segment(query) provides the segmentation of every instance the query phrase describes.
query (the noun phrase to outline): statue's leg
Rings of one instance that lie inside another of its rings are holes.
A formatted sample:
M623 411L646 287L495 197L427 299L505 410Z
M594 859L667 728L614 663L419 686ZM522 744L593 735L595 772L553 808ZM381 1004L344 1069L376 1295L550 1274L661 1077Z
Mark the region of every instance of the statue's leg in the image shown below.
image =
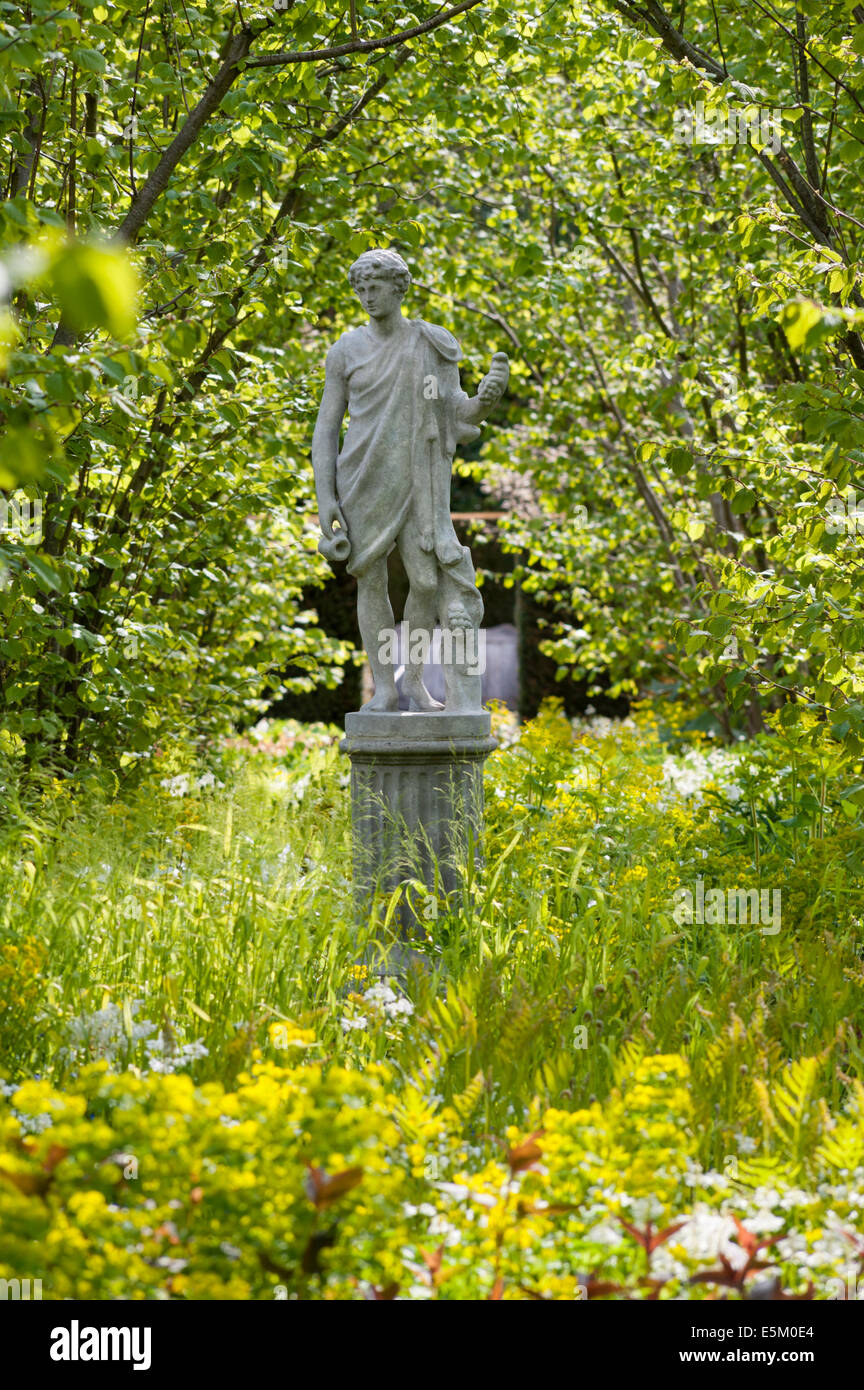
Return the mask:
M362 708L368 711L394 711L398 709L398 698L395 681L394 656L389 639L395 631L393 611L389 600L387 558L383 556L371 563L363 573L357 576L358 590L358 621L362 642L368 658L375 685L375 694Z
M406 654L404 685L413 709L424 711L436 711L444 707L430 696L423 682L424 655L428 653L437 616L439 571L435 555L422 549L420 531L410 516L396 540L409 583L409 593L404 607L408 631L408 650ZM420 641L421 632L426 634L426 640Z

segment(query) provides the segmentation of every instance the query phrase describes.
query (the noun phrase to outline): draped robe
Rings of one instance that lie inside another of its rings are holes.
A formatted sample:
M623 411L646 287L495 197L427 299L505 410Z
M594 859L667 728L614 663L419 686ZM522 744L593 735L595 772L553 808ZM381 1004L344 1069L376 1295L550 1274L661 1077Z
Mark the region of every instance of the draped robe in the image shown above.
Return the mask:
M482 607L468 548L460 546L450 519L449 498L450 469L457 444L476 437L480 430L460 417L460 407L468 398L459 381L460 346L448 331L420 320L406 321L402 329L386 339L378 339L367 325L344 333L329 353L327 368L343 377L348 403L349 422L336 467L336 491L351 545L347 571L359 576L378 559L389 554L410 517L419 535L433 537L422 549L433 549L442 568L441 606L458 599L478 623Z

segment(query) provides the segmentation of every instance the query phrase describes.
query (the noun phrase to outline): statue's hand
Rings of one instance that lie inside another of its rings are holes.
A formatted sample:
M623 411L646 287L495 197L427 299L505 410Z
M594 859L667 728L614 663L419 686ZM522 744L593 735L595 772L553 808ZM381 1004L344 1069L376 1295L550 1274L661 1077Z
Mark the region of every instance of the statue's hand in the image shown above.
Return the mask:
M348 535L344 518L337 500L333 499L322 507L319 513L319 519L322 533L329 538L335 534L343 534L347 539ZM334 526L338 523L339 531L334 532Z
M509 380L509 362L506 354L502 352L497 352L493 356L490 366L490 370L482 380L478 389L478 397L485 402L493 403L500 399L507 387Z

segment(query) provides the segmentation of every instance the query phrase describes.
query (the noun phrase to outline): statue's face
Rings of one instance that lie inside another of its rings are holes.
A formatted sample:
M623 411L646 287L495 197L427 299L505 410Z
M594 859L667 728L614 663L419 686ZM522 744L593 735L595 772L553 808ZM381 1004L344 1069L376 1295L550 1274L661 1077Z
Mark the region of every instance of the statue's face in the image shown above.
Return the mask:
M357 279L354 288L364 310L371 318L385 318L400 306L403 295L402 291L393 279L381 272L372 272Z

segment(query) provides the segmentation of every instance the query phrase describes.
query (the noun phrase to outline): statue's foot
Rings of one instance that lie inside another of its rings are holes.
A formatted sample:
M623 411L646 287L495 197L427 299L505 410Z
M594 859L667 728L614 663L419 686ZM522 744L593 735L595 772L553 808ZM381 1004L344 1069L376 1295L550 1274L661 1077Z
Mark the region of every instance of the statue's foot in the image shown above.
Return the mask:
M377 691L361 708L361 712L390 712L398 710L398 695L394 687Z
M409 677L407 672L404 681L404 689L409 698L409 710L416 712L433 712L443 710L444 705L431 697L420 677Z

